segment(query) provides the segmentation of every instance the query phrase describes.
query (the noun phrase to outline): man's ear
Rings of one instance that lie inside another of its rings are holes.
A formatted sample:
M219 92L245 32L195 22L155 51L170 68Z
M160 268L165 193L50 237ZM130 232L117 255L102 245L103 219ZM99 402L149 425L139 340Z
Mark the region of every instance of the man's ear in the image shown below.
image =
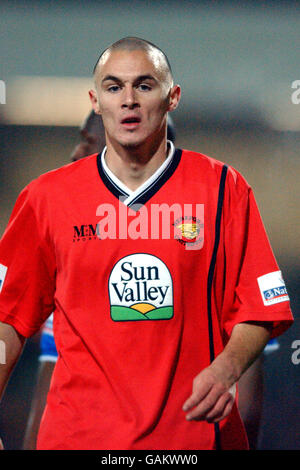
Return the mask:
M89 95L93 110L94 110L95 114L96 114L100 115L101 113L100 107L96 91L92 89L90 90L89 91Z
M168 111L172 111L176 109L179 103L181 95L181 89L179 85L175 85L171 88L169 98L169 106Z

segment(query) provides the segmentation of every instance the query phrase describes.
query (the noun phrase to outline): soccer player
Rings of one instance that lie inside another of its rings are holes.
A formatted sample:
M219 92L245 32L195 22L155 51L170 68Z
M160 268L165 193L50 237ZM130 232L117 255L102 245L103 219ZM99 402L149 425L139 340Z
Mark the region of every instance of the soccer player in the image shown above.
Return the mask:
M100 115L95 114L93 110L92 110L83 122L79 130L79 133L81 138L80 142L76 145L71 154L71 161L76 161L89 155L102 151L105 146L105 133L102 120Z
M26 450L33 450L36 446L36 441L42 415L46 404L46 400L55 364L57 360L57 351L54 340L53 329L53 314L51 314L43 326L40 337L40 344L39 367L37 377L37 381L32 401L25 433L23 448ZM71 154L71 160L75 161L93 154L101 152L105 145L105 133L101 116L97 114L92 110L82 124L80 128L80 142L76 145ZM170 115L168 115L167 122L167 138L174 143L176 134L174 123Z
M23 444L24 449L35 449L37 436L41 418L46 404L46 400L52 375L57 358L57 352L54 341L53 330L53 314L47 320L42 330L40 343L41 351L39 358L39 367L36 387L34 392ZM260 420L262 408L263 388L263 356L261 355L243 375L239 382L239 396L238 407L245 426L250 448L255 449L257 444ZM100 152L105 145L105 134L101 116L91 111L80 128L80 134L81 140L75 147L71 155L71 160L76 161L89 155ZM176 134L174 124L170 115L168 115L167 122L167 138L174 143ZM264 350L265 355L279 347L277 339L273 338L267 345Z
M38 437L37 449L247 449L247 438L238 412L235 391L237 381L263 350L269 339L283 333L293 322L286 287L271 249L250 187L237 171L216 160L195 152L175 148L167 138L167 114L178 107L181 87L174 85L170 65L165 55L157 46L137 38L126 38L113 44L102 53L94 69L95 89L89 92L94 112L102 115L107 144L100 156L96 154L42 176L28 185L19 196L0 246L1 280L0 309L1 337L7 344L7 364L1 370L3 387L27 337L37 331L54 309L54 332L58 357Z
M239 394L238 407L245 426L249 443L249 446L252 450L257 448L263 400L263 363L264 355L269 354L279 348L279 344L276 338L272 338L268 343L264 349L264 354L259 356L243 375L239 382ZM53 333L53 314L47 320L41 332L39 366L36 388L34 392L23 444L24 449L35 449L36 445L36 440L41 419L45 406L50 383L55 364L57 360L57 351L55 345ZM80 134L81 140L75 147L71 155L71 160L76 161L89 155L100 152L105 145L105 134L101 116L91 111L80 128ZM167 116L167 138L174 143L176 134L174 123L170 115Z

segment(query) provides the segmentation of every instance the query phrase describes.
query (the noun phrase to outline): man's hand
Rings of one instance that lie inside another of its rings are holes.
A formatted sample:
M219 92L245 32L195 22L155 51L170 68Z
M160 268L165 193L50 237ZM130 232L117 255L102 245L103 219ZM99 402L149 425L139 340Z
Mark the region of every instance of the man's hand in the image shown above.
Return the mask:
M0 439L0 450L4 450L4 448L1 438Z
M186 419L191 420L205 420L209 422L218 422L227 417L231 411L235 400L235 385L241 376L260 354L268 341L270 337L270 333L272 325L269 323L245 322L237 325L233 328L231 336L223 351L215 358L211 365L204 369L194 378L193 382L192 393L183 406L183 411L187 412Z
M205 369L194 378L192 392L191 396L186 401L183 406L183 410L187 412L186 417L187 420L205 420L211 423L220 421L230 414L235 398L235 384L231 385L225 377L225 374L216 370L212 365Z

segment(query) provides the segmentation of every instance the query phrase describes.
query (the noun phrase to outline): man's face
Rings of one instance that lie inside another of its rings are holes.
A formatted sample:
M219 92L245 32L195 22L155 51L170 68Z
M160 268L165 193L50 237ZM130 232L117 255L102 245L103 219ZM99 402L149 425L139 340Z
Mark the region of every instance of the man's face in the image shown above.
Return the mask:
M99 137L95 134L91 133L84 129L80 130L81 141L76 146L73 151L71 155L71 161L76 161L89 155L99 152L101 150L99 142Z
M101 114L106 133L107 140L125 147L137 147L146 142L154 142L161 137L166 121L166 113L176 107L179 100L180 90L178 86L172 88L172 83L161 62L154 54L139 50L130 51L124 50L118 50L109 53L103 62L99 64L96 73L96 92L89 92L95 112Z
M105 145L105 134L103 124L100 116L91 112L82 125L80 131L80 142L76 145L71 154L71 161L76 161L87 156L92 154L101 152Z

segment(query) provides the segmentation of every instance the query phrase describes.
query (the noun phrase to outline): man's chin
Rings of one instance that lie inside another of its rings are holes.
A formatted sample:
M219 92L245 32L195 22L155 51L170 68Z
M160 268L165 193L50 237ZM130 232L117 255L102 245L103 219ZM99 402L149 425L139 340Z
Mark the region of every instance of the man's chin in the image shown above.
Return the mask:
M124 148L129 149L136 149L142 146L142 142L133 142L129 143L124 143L123 146Z
M127 149L135 149L140 147L147 141L144 139L123 139L119 142L121 146Z
M116 143L125 149L130 150L134 150L132 151L145 147L151 147L156 146L159 139L155 138L152 134L144 135L136 133L133 133L129 135L121 135L114 139Z

